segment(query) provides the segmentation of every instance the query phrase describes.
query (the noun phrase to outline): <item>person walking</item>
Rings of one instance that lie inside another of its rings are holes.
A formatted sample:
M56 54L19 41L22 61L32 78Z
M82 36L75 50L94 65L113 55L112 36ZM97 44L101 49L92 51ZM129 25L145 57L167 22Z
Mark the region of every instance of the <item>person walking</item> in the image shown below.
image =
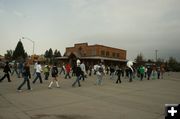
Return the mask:
M57 88L60 88L57 77L58 75L58 71L57 64L55 62L51 70L51 74L53 79L51 81L48 87L50 90L52 85L54 82L55 82L57 86Z
M60 73L59 74L61 75L62 71L65 76L65 66L63 62Z
M18 69L18 65L16 60L15 60L12 67L13 70L12 71L11 76L13 76L14 72L18 75L16 76L19 77Z
M161 70L160 67L157 67L157 79L160 79Z
M80 67L80 60L77 60L77 65L75 69L77 70L75 70L76 72L76 79L72 85L72 87L75 87L76 83L78 83L78 86L81 87L80 80L81 77L83 72Z
M98 68L97 75L96 85L102 85L102 83L103 77L105 73L104 72L104 68L102 64L103 63L100 63Z
M70 75L71 67L69 63L67 63L65 68L66 72L65 78L66 80L68 76L70 80L71 76Z
M41 84L42 84L42 80L41 76L42 68L40 62L38 60L38 63L36 67L36 77L33 81L32 83L35 84L36 80L39 78Z
M19 75L18 73L18 78L21 78L22 77L23 65L23 61L20 61L18 65L18 71Z
M29 63L27 62L26 62L23 68L23 75L24 79L22 83L21 83L17 89L20 93L22 90L21 89L26 82L27 82L27 86L28 90L33 90L31 88L29 79L31 78L30 69Z
M165 71L164 67L162 65L161 68L161 72L160 76L161 74L161 79L163 79Z
M142 64L139 69L140 77L141 82L142 81L144 76L145 69Z
M150 80L151 75L152 71L152 69L149 65L147 68L147 80Z
M11 73L10 67L9 66L9 62L6 62L6 64L3 70L4 74L4 75L0 80L1 83L7 76L8 82L11 82L9 72Z
M81 77L83 81L85 80L86 72L86 68L84 63L83 61L80 65L80 67L82 71L82 76Z
M51 68L47 65L46 64L43 71L44 71L45 80L48 80L50 69Z
M122 69L119 67L117 67L116 72L118 77L116 82L118 85L118 82L121 83L121 81Z

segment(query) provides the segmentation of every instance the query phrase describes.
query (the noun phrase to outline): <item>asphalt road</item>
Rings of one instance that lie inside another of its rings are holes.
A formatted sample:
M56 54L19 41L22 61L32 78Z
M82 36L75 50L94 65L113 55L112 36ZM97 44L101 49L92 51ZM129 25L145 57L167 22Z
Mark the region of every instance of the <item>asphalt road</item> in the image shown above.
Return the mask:
M11 77L12 82L8 83L7 79L0 83L0 119L164 119L165 111L165 104L169 104L180 103L180 73L174 73L170 72L165 74L164 79L150 80L145 79L142 81L135 79L130 83L128 79L122 78L122 84L116 84L114 80L110 80L109 76L105 76L103 82L101 86L95 86L96 76L88 77L83 83L81 80L82 87L73 87L71 86L75 78L68 79L64 79L62 75L58 77L60 84L60 88L56 88L55 83L52 89L48 89L48 85L50 80L47 81L43 80L43 84L40 84L38 80L35 84L31 83L32 91L27 90L27 86L25 84L21 93L16 90L22 81L22 78L18 78L15 74ZM0 78L4 74L0 71Z

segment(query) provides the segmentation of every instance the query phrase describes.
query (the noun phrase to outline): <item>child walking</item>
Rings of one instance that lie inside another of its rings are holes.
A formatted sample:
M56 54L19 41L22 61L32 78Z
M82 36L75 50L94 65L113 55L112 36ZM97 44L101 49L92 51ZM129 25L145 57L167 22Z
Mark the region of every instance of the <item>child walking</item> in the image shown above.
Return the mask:
M55 62L51 70L51 74L53 78L50 83L48 87L50 90L52 85L54 82L55 82L57 86L57 88L60 88L57 77L58 75L58 71L57 64Z

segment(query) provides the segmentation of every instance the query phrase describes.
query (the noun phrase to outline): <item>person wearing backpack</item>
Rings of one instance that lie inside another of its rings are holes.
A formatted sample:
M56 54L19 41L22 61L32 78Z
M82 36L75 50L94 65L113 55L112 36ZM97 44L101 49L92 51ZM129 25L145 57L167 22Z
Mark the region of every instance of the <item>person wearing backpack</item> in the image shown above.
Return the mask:
M60 88L57 77L58 75L58 71L57 64L55 62L51 70L51 74L53 78L50 83L48 87L50 90L52 85L54 82L55 82L57 86L57 88Z

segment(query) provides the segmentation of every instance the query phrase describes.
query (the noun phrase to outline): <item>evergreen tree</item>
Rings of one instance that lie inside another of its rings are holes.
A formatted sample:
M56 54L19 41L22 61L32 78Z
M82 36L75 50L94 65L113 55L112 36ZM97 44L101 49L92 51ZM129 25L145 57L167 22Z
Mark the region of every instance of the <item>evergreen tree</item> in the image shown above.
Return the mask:
M141 52L140 54L138 54L135 60L138 66L139 65L143 65L145 61L144 57Z
M50 60L53 56L53 50L50 48L48 52L48 58L50 58Z
M57 54L58 57L62 57L61 53L60 52L59 50Z
M46 50L44 56L46 58L48 58L49 54L49 52L50 51Z
M58 54L57 48L54 52L54 57L58 57L58 55L57 52Z
M13 58L16 59L25 59L27 57L27 53L25 51L22 43L20 39L17 45L13 54Z
M13 58L13 51L11 50L7 50L7 53L5 55L4 53L5 59L10 60L14 59Z

